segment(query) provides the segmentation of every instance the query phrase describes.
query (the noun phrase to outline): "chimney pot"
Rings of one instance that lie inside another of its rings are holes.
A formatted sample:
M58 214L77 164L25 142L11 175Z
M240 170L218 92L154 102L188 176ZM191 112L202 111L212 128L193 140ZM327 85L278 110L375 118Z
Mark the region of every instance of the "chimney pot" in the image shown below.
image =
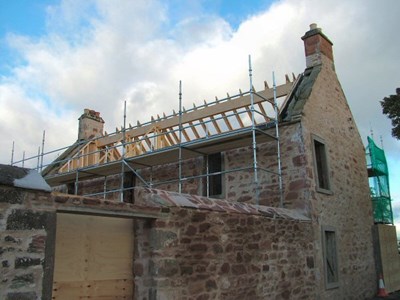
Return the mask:
M317 28L317 24L316 23L312 23L311 25L310 23L310 30L318 29Z

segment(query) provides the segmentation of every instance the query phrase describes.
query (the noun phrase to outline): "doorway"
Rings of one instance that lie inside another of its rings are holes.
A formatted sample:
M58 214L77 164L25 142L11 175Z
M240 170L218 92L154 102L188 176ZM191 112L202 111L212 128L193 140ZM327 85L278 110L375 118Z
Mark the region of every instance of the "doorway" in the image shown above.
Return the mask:
M116 299L133 299L134 280L133 271L133 219L61 213L57 213L55 258L52 298L57 300L86 299L97 299L101 300Z

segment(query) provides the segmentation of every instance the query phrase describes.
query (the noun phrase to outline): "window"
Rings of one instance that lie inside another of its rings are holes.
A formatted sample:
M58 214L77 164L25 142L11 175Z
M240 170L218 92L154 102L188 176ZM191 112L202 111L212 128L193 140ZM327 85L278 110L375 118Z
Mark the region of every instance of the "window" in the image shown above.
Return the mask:
M316 176L317 190L324 192L330 191L329 172L326 152L326 148L324 142L319 138L313 136L312 140L313 140L314 163Z
M323 254L324 258L325 278L325 284L327 289L335 288L339 286L338 273L337 248L336 245L336 233L334 228L326 226L323 226L322 230L323 232Z
M136 177L135 173L131 172L126 172L124 175L124 181L123 185L124 191L124 195L123 200L124 202L133 203L135 202L134 195L134 189L136 185Z
M67 183L66 186L67 190L67 194L73 194L71 195L75 194L75 182L71 182L73 183Z
M208 168L208 174L217 173L219 174L211 175L207 176L207 180L205 184L205 188L202 190L207 193L202 193L206 196L222 196L223 192L223 175L219 172L222 172L223 168L223 157L221 153L217 153L206 156L206 170Z

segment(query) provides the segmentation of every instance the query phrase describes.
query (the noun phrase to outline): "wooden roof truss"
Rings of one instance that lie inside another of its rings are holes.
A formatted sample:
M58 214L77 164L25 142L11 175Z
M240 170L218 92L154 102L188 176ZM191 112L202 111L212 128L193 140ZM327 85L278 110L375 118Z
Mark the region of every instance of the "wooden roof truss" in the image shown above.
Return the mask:
M209 103L205 101L203 105L197 106L193 103L193 108L186 109L182 106L181 115L174 111L172 115L166 116L164 112L162 116L152 117L150 122L143 124L138 123L135 127L117 129L115 133L105 135L99 138L89 141L78 151L72 156L66 159L58 169L58 173L70 172L76 169L103 164L146 154L170 147L180 147L188 143L205 140L211 137L233 132L252 126L252 119L254 114L254 126L275 121L274 98L274 88L270 88L266 82L263 90L257 92L253 89L247 92L239 91L238 95L230 96L228 93L226 98ZM296 79L293 74L293 82L286 76L286 83L275 87L276 97L280 99L285 98L291 90ZM251 99L253 97L253 106Z

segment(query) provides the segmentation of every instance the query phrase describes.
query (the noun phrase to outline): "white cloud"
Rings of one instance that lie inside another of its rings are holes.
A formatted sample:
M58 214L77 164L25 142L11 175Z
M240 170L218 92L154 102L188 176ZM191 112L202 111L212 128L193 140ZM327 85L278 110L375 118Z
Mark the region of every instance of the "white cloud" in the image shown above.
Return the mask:
M223 19L216 15L203 15L200 2L180 11L167 5L175 2L147 1L118 1L118 5L106 0L91 1L65 0L60 5L48 8L47 34L35 40L19 36L10 36L8 42L20 54L24 62L16 67L13 75L0 81L0 133L4 144L0 151L1 163L9 163L12 141L16 141L17 153L20 157L23 149L34 155L40 143L43 128L47 133L46 149L73 143L77 134L77 119L86 107L100 111L106 122L107 132L123 123L123 101L127 100L128 114L127 121L133 124L138 120L142 122L149 120L151 115L166 113L178 108L178 81L183 80L184 106L204 100L236 93L239 89L248 90L248 54L252 55L255 87L260 88L265 79L271 84L271 72L275 71L278 83L283 83L285 73L301 73L305 65L302 37L310 23L316 22L333 43L337 71L364 141L372 125L377 136L382 134L388 157L398 157L400 143L390 138L390 122L382 115L378 100L392 93L399 86L400 40L396 38L400 2L391 0L383 4L370 0L341 1L287 0L276 2L266 11L262 11L246 20L235 30ZM393 194L399 195L399 188L392 183ZM399 173L399 167L391 165L391 171Z

